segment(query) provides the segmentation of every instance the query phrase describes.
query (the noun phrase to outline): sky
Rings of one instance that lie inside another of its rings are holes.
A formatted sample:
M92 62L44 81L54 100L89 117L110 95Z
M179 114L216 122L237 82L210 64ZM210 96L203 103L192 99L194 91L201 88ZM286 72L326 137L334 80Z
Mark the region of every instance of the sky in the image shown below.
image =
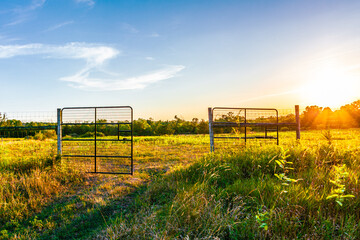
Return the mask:
M115 0L2 0L0 6L0 112L56 111L56 108L82 106L130 106L134 108L135 118L172 119L176 115L186 119L207 118L207 107L267 107L292 110L296 104L303 108L309 105L337 108L360 98L360 1L338 1L276 0L272 1L208 0Z

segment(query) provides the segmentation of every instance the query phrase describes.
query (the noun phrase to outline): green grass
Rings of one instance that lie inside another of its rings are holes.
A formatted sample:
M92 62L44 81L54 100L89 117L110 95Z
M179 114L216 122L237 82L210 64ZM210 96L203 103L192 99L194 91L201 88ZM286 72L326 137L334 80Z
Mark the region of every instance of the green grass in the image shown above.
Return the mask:
M329 134L322 131L312 131L302 132L301 141L295 141L295 136L293 132L281 133L280 148L274 142L252 141L245 146L240 142L225 151L217 150L216 154L208 154L208 136L177 136L143 137L135 138L135 155L136 171L134 176L92 175L83 173L56 159L54 152L56 147L55 141L0 141L0 222L0 239L197 239L267 239L289 238L322 239L360 239L359 214L360 201L358 181L360 176L360 130L331 130L329 143ZM355 196L344 199L341 207L334 199L326 199L336 187L331 181L337 177L335 167L346 163L348 173L342 180L345 184L345 194L351 194ZM302 179L286 186L275 175L285 172L290 179ZM282 170L275 161L283 159L291 163L293 169ZM282 148L288 151L285 158Z

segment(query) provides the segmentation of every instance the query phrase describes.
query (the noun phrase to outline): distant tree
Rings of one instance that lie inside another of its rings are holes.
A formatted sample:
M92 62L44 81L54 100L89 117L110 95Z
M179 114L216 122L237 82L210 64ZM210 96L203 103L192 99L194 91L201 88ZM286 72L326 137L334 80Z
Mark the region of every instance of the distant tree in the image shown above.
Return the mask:
M330 128L331 125L333 120L333 112L329 107L325 107L321 112L316 118L314 121L313 125L315 125L318 127L316 128L326 129Z
M301 126L308 128L310 127L314 127L315 125L314 123L316 119L320 114L321 113L323 108L315 105L311 106L307 106L303 114L301 121Z
M140 119L142 118L139 119L134 121L133 126L133 130L135 134L135 135L148 136L153 135L153 132L151 127L149 123L144 119Z
M295 122L295 114L290 114L283 116L279 116L279 122L282 123L291 123Z
M346 124L347 127L359 127L360 125L360 100L357 100L350 104L347 104L345 105L340 108L341 114L339 117L341 121L342 124Z
M192 129L191 132L193 134L197 134L198 132L198 120L199 122L198 118L193 118L190 124L191 124Z
M0 126L4 125L3 124L6 120L6 114L4 114L0 113Z
M353 103L349 104L346 105L341 107L341 110L345 110L346 111L350 114L355 118L358 120L360 120L360 100L356 100L358 101L354 101Z
M209 128L208 121L206 121L203 119L199 122L198 127L198 133L201 134L208 134L209 132Z

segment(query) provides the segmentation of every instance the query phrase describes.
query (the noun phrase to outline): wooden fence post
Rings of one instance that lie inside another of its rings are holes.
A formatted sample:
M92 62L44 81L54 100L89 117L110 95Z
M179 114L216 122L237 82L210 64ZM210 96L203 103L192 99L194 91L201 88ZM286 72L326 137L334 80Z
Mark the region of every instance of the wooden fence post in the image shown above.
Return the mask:
M209 107L208 110L209 125L209 129L210 143L210 152L214 152L214 141L213 124L213 112L211 107Z
M61 126L62 118L62 111L59 107L57 110L57 151L58 155L61 155L62 153L62 130Z
M299 105L295 105L295 110L296 126L296 139L299 140L300 138L300 116L299 109Z

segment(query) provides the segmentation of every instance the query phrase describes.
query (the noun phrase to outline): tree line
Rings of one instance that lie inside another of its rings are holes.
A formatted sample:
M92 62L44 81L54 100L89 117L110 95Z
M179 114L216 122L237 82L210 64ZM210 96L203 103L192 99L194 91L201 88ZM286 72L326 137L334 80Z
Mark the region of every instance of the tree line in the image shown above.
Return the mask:
M320 129L343 128L356 128L360 127L360 100L358 100L351 103L352 104L347 104L343 106L338 110L333 111L328 107L324 107L326 108L315 106L317 105L311 106L307 106L305 110L301 116L301 127L304 129Z
M350 104L346 104L339 109L334 111L327 107L311 106L307 106L300 116L301 129L319 129L342 128L355 128L360 127L360 99ZM133 121L133 134L136 136L151 136L185 134L206 134L209 132L208 121L202 119L194 118L190 121L185 120L175 116L173 120L162 121L164 120L143 119L141 118ZM0 136L17 137L24 137L24 135L35 135L36 131L32 130L20 129L7 130L1 129L1 127L33 127L47 125L55 126L57 124L41 123L33 122L27 123L23 123L19 120L7 119L6 114L0 114ZM82 137L88 137L94 135L94 125L69 125L63 126L63 136ZM119 131L125 132L130 129L129 125L113 125L101 124L97 126L97 134L100 136L116 136ZM220 117L219 121L224 121L243 122L242 117L236 116L231 112ZM287 114L289 115L279 116L279 123L295 123L295 114ZM274 122L274 117L260 116L250 121L257 122ZM279 130L291 130L291 127L284 127ZM105 123L105 120L100 120L99 122ZM256 131L258 129L254 128L252 130ZM129 134L120 134L125 136Z

